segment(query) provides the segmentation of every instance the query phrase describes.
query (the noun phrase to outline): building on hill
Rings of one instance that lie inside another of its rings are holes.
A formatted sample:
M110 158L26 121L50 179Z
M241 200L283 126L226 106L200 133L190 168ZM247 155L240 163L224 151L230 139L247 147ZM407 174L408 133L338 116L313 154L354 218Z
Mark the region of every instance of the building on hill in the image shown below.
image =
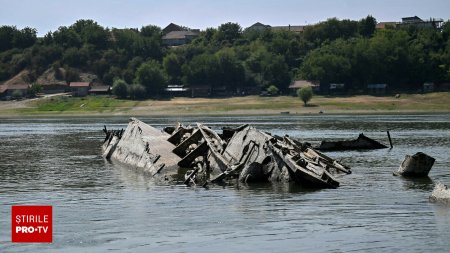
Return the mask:
M4 99L2 98L6 97L6 95L7 85L1 84L0 87L0 99Z
M41 75L36 81L36 83L42 86L42 92L48 94L61 93L69 91L69 87L66 82L64 78L65 76L65 72L64 68L59 68L55 70L52 68L50 68Z
M19 94L21 96L19 97L24 97L28 95L28 89L32 86L26 83L22 83L20 84L11 84L6 86L6 88L5 92L6 92L5 96L9 97L13 97L17 95L15 94Z
M376 29L385 29L390 27L395 28L397 26L398 22L380 22L376 24Z
M271 27L272 31L285 31L297 33L301 33L304 32L305 26L295 25L290 25L286 26L275 26Z
M167 34L174 31L188 31L189 29L185 27L183 27L173 23L170 23L170 24L166 26L166 27L162 29L163 34Z
M297 90L307 87L311 87L314 93L316 93L316 94L320 92L320 83L319 81L301 80L294 80L289 86L290 93L295 96L297 94Z
M69 85L70 88L72 92L72 96L76 96L81 97L87 96L89 91L91 87L91 83L89 82L71 82Z
M271 29L273 31L287 31L291 32L300 33L304 31L305 27L306 26L295 25L297 26L290 26L292 25L284 26L272 26L263 24L259 22L258 22L245 29L247 30L245 31L263 31L267 29Z
M95 85L91 87L88 92L89 95L110 95L111 93L111 86L105 85Z
M329 94L334 95L343 94L345 90L345 84L343 83L330 83L329 86Z
M265 25L259 22L256 23L250 26L245 29L247 31L259 31L257 32L263 31L267 29L269 29L272 27L269 25Z
M441 28L443 23L443 19L437 18L431 18L428 20L423 20L417 16L412 16L414 17L406 17L402 18L402 22L397 25L402 26L413 26L427 28Z
M162 37L162 41L164 45L169 46L178 46L186 44L190 42L199 35L199 32L191 31L171 31Z

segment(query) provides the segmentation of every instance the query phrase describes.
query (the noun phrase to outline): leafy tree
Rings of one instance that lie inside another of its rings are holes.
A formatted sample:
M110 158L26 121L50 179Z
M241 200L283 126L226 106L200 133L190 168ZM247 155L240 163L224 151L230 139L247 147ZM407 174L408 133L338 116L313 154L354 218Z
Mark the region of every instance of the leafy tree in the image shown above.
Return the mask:
M267 88L267 92L268 92L272 95L277 95L279 91L279 90L276 86L272 85Z
M165 71L169 78L169 82L171 83L175 83L176 84L181 82L182 74L182 64L179 58L176 54L172 52L172 53L166 55L163 60L163 66Z
M297 94L300 99L304 102L304 106L307 106L308 101L309 102L313 95L313 92L311 87L303 87L297 91Z
M135 82L143 85L146 89L148 95L151 96L160 95L166 87L167 83L167 79L162 69L161 64L156 61L152 60L142 64L136 71L136 78Z
M375 18L369 15L366 18L362 19L358 22L358 33L365 37L370 37L374 34L377 22Z
M232 43L241 37L242 33L242 29L240 25L236 23L229 22L219 26L218 29L217 33L215 35L216 39L219 43L228 42L232 44Z
M29 96L34 97L39 93L42 92L43 88L42 85L35 83L34 82L28 90L28 92Z
M193 59L183 66L183 69L182 69L184 77L183 78L185 83L192 85L217 85L218 81L217 79L219 67L218 58L214 55L205 53L193 57Z
M108 30L99 25L95 21L91 20L82 20L75 21L75 23L69 28L74 30L80 37L83 42L94 45L98 49L103 49L107 47L109 43L110 34Z
M128 94L128 86L126 82L120 79L116 79L112 87L112 93L118 97L124 99L122 98L126 98Z
M133 84L128 86L128 93L131 99L142 99L146 97L146 90L144 86L139 84Z

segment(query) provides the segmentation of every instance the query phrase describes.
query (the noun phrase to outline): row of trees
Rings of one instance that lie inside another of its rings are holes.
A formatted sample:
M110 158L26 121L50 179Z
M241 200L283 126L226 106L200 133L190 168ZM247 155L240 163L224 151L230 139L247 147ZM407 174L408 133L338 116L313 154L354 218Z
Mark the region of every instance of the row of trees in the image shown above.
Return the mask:
M71 73L79 71L95 73L104 84L112 84L117 80L127 84L127 94L138 94L133 90L138 90L146 96L158 96L167 84L210 85L214 88L225 87L231 94L257 87L263 89L274 86L282 93L286 93L290 82L296 78L301 79L320 80L322 84L335 83L345 83L350 90L362 90L367 83L379 82L386 83L393 88L414 89L424 81L445 82L450 81L450 23L446 22L441 29L408 27L375 30L376 20L369 16L358 21L331 19L313 26L306 27L304 33L297 33L267 29L261 31L243 30L237 23L227 23L215 28L209 28L204 31L190 44L176 48L168 48L162 45L162 30L155 26L145 26L139 29L128 29L104 28L92 20L80 20L67 27L63 26L41 38L36 38L36 30L29 28L20 30L10 26L0 26L0 81L10 78L25 68L31 71L30 80L33 81L47 69L63 67ZM69 76L67 82L77 78L77 74Z

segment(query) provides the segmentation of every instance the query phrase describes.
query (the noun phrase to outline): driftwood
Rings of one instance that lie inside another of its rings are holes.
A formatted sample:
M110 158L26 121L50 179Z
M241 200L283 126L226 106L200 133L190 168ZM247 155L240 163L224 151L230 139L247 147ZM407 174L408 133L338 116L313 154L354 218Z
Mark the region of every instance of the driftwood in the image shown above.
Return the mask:
M220 135L206 126L199 124L193 127L185 127L178 123L175 127L168 127L160 131L132 117L126 131L112 132L104 129L107 136L103 146L103 156L107 158L150 173L153 177L160 176L167 180L172 180L180 181L188 185L206 185L210 183L222 184L234 179L247 183L256 182L294 182L306 187L319 188L335 188L340 185L334 176L343 173L347 174L351 173L350 168L331 158L315 150L308 145L286 137L273 136L268 133L262 132L251 126L246 125L236 128L225 128ZM187 170L183 178L180 178L180 170Z
M418 152L412 156L408 155L406 155L404 160L397 171L394 172L394 175L398 175L414 177L421 177L428 176L428 174L432 167L435 161L436 160L432 157L424 153L420 152Z

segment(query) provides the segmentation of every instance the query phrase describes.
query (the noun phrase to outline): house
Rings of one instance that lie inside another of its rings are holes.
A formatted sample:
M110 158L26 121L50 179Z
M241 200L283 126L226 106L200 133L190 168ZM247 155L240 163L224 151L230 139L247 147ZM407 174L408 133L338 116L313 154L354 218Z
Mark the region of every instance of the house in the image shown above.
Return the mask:
M105 85L95 85L97 86L93 86L88 90L89 95L110 95L111 93L111 86Z
M380 22L376 24L376 29L385 29L390 27L395 28L397 26L398 22Z
M246 31L256 31L258 32L263 31L267 29L269 29L272 27L269 25L265 25L259 22L256 23L247 28L246 27Z
M402 18L402 22L398 25L403 26L410 26L434 28L440 28L442 27L443 19L437 18L431 18L428 20L423 20L417 16L412 16L414 17L406 17Z
M62 93L66 92L70 89L66 82L64 78L66 72L64 68L57 68L56 70L52 68L50 68L44 72L35 82L42 86L42 92L47 94Z
M178 46L186 44L190 42L196 37L200 34L196 31L171 31L162 37L162 43L167 46Z
M188 28L177 25L173 23L171 23L168 25L163 29L162 30L163 34L167 34L173 31L185 31L189 30Z
M5 92L6 92L5 96L10 97L14 97L19 95L20 97L24 97L28 95L28 90L30 87L30 85L28 84L9 84L11 85L7 85Z
M381 84L368 84L367 87L368 93L372 95L383 95L387 93L387 84L383 84L385 83Z
M331 83L329 86L329 93L332 94L339 94L343 93L345 88L345 84L343 83Z
M0 84L0 98L2 98L6 97L6 95L7 85L2 84L1 86Z
M295 25L297 26L290 26L292 25L284 26L272 26L263 24L259 22L258 22L247 28L245 29L248 31L263 31L267 29L271 29L273 31L285 31L299 33L303 32L305 28L305 26Z
M300 33L304 31L305 27L305 26L296 25L294 26L289 25L287 26L275 26L271 27L272 31L287 31L296 33Z
M171 97L188 97L190 94L191 96L191 89L187 87L184 85L179 85L171 84L167 86L165 90L170 96Z
M314 93L316 93L320 92L320 84L318 81L300 80L296 80L292 82L289 87L290 92L292 95L296 95L298 90L305 87L311 87Z
M425 82L423 85L423 92L425 93L429 92L433 92L434 90L434 83L432 82Z
M89 82L71 82L69 85L70 88L73 96L78 96L80 97L87 96L89 91L91 87L91 83Z

